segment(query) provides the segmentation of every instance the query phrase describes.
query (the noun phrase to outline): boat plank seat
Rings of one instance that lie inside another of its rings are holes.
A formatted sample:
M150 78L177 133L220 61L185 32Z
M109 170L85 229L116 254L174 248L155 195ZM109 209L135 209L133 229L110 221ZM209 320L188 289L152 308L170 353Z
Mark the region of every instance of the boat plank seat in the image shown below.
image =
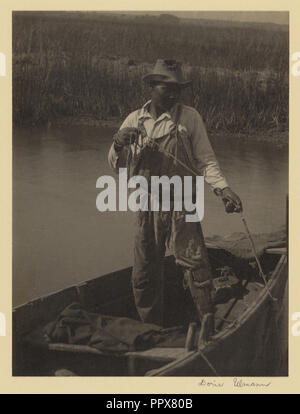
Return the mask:
M125 354L130 357L141 358L146 358L150 360L171 361L177 360L178 359L186 355L189 352L184 348L163 348L155 347L157 348L152 348L144 351L140 351L128 352Z
M276 248L268 248L266 249L266 253L270 254L287 255L287 248L285 247L280 247Z
M175 360L184 356L187 352L185 348L174 348L166 347L164 348L156 347L141 351L131 351L123 353L117 354L115 356L127 357L144 358L151 360L167 361L166 362ZM89 353L97 355L113 355L110 353L104 352L92 347L84 345L80 345L57 343L50 343L47 348L51 351L71 352L78 353Z
M121 352L114 352L104 351L88 345L60 343L50 343L46 341L43 332L43 327L40 327L23 338L24 344L33 349L42 349L47 350L50 352L55 352L79 354L88 354L96 356L113 356L117 358L145 359L163 362L170 362L182 357L186 354L187 350L183 347L155 347L144 350Z

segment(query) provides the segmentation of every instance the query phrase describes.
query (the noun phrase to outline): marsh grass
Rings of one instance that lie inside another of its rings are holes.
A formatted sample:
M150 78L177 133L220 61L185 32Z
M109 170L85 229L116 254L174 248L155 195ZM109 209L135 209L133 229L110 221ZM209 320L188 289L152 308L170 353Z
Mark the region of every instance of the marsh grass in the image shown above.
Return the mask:
M197 108L202 115L209 131L247 132L255 130L286 130L288 126L288 36L286 32L212 27L206 29L201 26L142 24L130 21L119 21L112 18L105 19L57 18L26 17L15 14L13 22L13 87L14 123L18 125L44 123L66 117L87 115L99 120L122 118L145 102L149 92L141 79L158 57L177 58L185 62L184 71L193 81L193 87L183 95L183 101Z

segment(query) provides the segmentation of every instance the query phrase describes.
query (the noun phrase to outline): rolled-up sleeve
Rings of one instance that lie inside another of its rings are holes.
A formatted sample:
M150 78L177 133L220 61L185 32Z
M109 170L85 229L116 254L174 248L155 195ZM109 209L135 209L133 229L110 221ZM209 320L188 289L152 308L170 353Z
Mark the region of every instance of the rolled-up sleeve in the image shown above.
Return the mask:
M216 188L222 189L228 186L228 184L220 168L214 152L208 138L205 126L201 116L196 110L193 114L194 114L193 126L192 137L191 135L193 154L195 163L197 170L201 172L204 177L205 181L209 184L212 190Z
M108 157L108 162L111 168L117 173L118 169L126 166L127 151L130 149L126 147L124 147L121 151L117 152L114 147L114 143L113 142L109 150ZM136 127L136 115L134 111L133 113L129 114L122 124L119 129L120 130L126 127Z

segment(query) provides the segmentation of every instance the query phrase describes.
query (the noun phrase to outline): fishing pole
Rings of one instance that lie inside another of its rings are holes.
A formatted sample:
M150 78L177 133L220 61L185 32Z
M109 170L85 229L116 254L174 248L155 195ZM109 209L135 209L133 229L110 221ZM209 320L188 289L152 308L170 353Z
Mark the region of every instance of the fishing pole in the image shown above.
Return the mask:
M269 295L273 301L277 301L277 298L273 297L267 285L267 282L266 277L263 271L260 261L258 257L253 239L250 232L245 218L242 211L241 213L240 211L240 216L246 231L246 233L250 242L252 249L252 251L259 269L260 276L261 276L265 284L265 286Z
M234 211L239 212L241 219L242 222L245 229L245 232L250 243L252 251L252 253L256 261L259 271L259 273L264 282L266 290L273 301L277 301L277 299L273 297L267 285L267 280L262 268L261 263L258 257L253 238L249 230L246 219L245 219L243 211L236 211L237 206L235 204L233 200L229 200L225 198L227 197L222 197L222 190L220 189L216 189L215 192L216 195L221 196L224 202L226 211L229 212L229 211L234 212ZM232 209L233 206L233 211Z

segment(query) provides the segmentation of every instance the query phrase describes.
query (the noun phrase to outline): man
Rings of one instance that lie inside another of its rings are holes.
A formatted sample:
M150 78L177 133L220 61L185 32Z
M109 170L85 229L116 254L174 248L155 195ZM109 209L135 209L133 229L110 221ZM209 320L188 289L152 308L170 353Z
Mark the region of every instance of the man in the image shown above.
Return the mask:
M142 175L149 180L151 176L183 176L192 175L188 171L197 171L198 175L202 175L214 191L221 195L228 212L242 212L242 205L240 199L230 188L221 172L208 138L204 124L200 115L194 108L178 103L182 88L189 86L191 81L184 81L180 63L173 60L158 60L152 72L143 78L151 86L151 99L140 109L129 114L116 134L108 156L110 166L116 171L120 168L128 166L131 175ZM137 213L132 282L136 306L142 321L162 324L162 266L167 240L173 251L177 264L183 267L185 279L189 287L197 308L200 319L212 312L211 289L211 273L200 222L185 222L185 213L170 208L170 211L141 211ZM154 149L149 143L155 143Z

